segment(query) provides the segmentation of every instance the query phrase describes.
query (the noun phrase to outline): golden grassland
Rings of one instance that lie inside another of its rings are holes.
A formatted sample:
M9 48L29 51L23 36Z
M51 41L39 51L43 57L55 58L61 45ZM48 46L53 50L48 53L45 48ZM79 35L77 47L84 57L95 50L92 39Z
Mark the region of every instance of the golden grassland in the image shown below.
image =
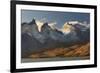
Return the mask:
M46 58L59 57L87 57L85 56L89 57L90 55L90 44L88 41L87 43L77 44L74 45L66 48L59 48L49 49L39 52L34 52L28 57L31 58L35 59L38 58Z

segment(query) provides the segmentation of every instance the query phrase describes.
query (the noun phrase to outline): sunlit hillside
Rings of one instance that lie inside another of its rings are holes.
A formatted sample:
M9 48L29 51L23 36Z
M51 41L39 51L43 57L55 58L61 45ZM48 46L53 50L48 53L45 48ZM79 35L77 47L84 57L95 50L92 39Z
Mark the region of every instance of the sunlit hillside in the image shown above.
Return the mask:
M77 44L76 44L72 46L65 48L58 48L50 49L48 48L47 50L39 52L33 52L33 54L28 57L35 59L33 58L44 58L57 57L88 57L89 59L90 51L90 43L88 42L89 43Z

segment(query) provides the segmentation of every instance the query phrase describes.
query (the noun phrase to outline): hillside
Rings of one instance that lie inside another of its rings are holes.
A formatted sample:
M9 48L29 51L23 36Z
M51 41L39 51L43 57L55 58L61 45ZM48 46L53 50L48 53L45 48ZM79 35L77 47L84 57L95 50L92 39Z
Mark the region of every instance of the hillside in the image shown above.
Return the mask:
M89 43L76 44L67 48L61 48L49 49L39 52L33 52L33 54L28 57L30 58L34 58L32 59L37 58L46 58L59 57L86 57L86 55L89 59L90 51L90 43L88 42Z

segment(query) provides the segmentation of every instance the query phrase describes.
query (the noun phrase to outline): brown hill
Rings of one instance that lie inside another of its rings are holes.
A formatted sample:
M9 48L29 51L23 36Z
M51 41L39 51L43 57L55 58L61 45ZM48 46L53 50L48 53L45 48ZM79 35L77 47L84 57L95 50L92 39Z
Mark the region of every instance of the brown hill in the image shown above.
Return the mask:
M73 46L66 48L60 48L50 49L40 52L35 52L31 55L28 57L33 58L44 58L57 57L83 57L88 56L89 58L90 52L90 43L84 43L80 44L74 45Z

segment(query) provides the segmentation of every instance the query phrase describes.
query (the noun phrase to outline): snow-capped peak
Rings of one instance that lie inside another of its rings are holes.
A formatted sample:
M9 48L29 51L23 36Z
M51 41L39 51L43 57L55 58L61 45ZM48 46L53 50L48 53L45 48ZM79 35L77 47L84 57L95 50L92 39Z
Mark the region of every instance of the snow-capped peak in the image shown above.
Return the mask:
M73 28L72 25L71 25L66 22L62 27L61 31L65 34L67 34L71 32Z
M66 23L73 25L77 25L78 24L82 26L89 27L89 23L88 25L86 21L82 22L76 21L70 21Z
M36 24L38 27L38 31L41 32L41 29L45 22L38 20L36 20ZM52 23L48 23L48 27L49 26L53 29L55 29L56 22L50 22Z
M47 24L53 29L57 28L56 27L55 24L56 26L56 22L52 22Z
M38 27L38 31L41 32L41 27L43 26L44 22L37 20L36 19L36 24Z
M70 21L66 23L73 25L72 26L76 27L77 30L77 28L80 29L82 31L84 31L90 27L90 23L89 25L85 20L84 22L74 21Z

